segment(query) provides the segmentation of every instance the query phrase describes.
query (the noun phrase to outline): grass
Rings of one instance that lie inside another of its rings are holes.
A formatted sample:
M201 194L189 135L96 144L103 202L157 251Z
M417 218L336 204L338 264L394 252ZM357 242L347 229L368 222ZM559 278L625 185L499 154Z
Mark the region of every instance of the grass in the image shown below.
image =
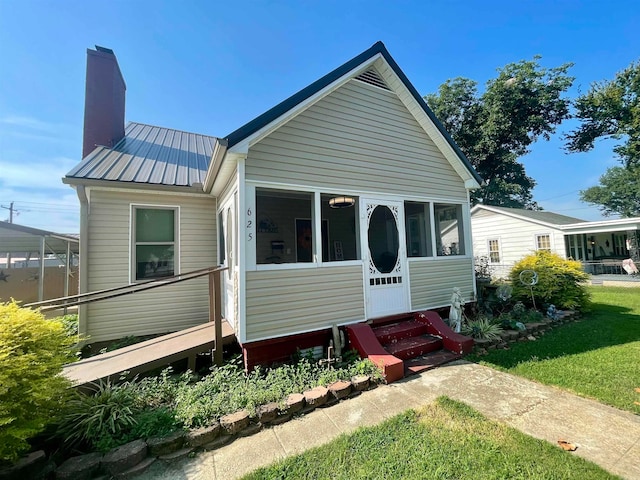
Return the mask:
M474 361L546 384L557 386L585 397L589 397L606 404L635 413L640 415L640 406L633 402L640 402L640 395L633 389L640 386L639 364L640 360L640 288L590 287L593 302L591 311L585 314L582 321L564 325L549 332L537 341L512 344L510 350L496 350L483 357L468 357Z
M489 420L468 406L442 396L434 403L416 412L411 410L374 427L362 428L349 435L343 435L330 443L255 471L246 476L245 480L274 479L386 479L511 479L561 479L578 478L582 480L616 478L599 467L546 442L529 437L511 428Z

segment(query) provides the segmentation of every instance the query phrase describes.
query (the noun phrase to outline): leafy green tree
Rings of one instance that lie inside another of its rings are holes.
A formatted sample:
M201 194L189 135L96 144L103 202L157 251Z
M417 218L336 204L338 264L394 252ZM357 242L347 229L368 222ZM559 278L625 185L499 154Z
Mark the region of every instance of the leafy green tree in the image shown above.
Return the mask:
M566 136L566 149L570 152L586 152L593 148L596 140L608 138L619 140L624 139L622 143L615 146L613 150L618 156L623 166L610 168L600 179L600 185L589 188L580 192L580 197L582 201L599 206L604 215L618 214L623 217L640 216L640 61L617 73L613 80L593 84L587 93L579 97L575 102L576 116L582 121L578 128Z
M499 70L497 78L487 81L485 92L479 95L477 82L464 78L451 79L440 86L438 92L425 96L425 100L485 181L485 185L472 193L472 202L500 206L535 209L539 207L532 199L531 191L536 182L526 174L524 166L517 159L529 152L530 145L541 137L547 139L555 132L556 126L569 116L570 100L563 96L574 81L567 73L572 64L547 69L538 64L540 57L536 56L533 60L509 64Z
M570 152L583 152L591 150L594 146L595 140L602 138L625 139L623 143L616 146L613 150L620 158L625 167L640 166L640 60L615 75L614 80L595 83L591 86L588 92L577 99L575 105L577 111L575 116L581 120L581 126L566 136L567 143L565 148Z
M54 320L47 320L37 311L20 307L14 302L0 303L0 464L15 461L29 446L27 440L44 429L64 404L70 382L60 375L63 364L73 360L71 346L76 339L68 336L62 322Z
M580 200L594 205L598 205L604 216L608 216L612 214L617 214L623 217L631 217L640 216L640 166L636 167L613 167L608 169L605 174L600 177L600 185L591 187L580 192Z

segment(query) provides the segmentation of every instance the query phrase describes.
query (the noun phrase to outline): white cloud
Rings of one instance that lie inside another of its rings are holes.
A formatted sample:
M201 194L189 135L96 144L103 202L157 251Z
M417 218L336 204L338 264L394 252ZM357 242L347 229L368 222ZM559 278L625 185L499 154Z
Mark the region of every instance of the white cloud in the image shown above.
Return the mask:
M78 163L75 159L64 157L57 157L39 161L32 161L28 162L17 160L8 161L4 159L0 159L0 185L9 188L14 187L37 188L67 188L62 183L61 179L68 172Z
M4 117L0 117L0 123L12 126L50 132L56 131L60 129L60 125L42 121L32 117L15 115L5 115Z

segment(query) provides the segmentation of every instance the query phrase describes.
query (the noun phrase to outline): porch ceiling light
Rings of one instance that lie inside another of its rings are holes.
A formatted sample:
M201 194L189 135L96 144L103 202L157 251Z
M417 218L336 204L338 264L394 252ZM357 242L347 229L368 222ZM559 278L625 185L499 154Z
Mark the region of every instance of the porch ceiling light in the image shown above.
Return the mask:
M353 197L345 196L337 196L329 199L329 206L332 208L346 208L351 207L355 205L355 200Z

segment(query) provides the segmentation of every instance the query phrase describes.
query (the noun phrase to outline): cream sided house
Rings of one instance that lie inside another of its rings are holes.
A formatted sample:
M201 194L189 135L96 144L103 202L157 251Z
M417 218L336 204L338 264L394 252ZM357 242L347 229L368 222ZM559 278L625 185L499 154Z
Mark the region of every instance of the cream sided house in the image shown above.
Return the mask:
M224 317L233 328L249 364L261 361L264 356L323 344L333 325L343 326L385 316L449 305L453 287L459 287L467 300L475 298L469 192L480 185L479 177L380 41L367 50L225 137L214 137L132 122L124 125L125 84L113 51L99 47L88 52L83 161L62 180L76 189L81 203L81 293L184 273L209 266L224 265L222 295ZM209 303L206 277L124 297L81 306L80 329L94 341L180 330L207 321Z
M474 253L477 257L486 256L495 277L506 277L514 264L525 256L539 250L547 250L556 253L562 257L581 261L587 273L599 274L603 273L626 274L623 264L624 260L632 259L635 263L640 263L638 246L640 245L640 218L630 218L588 222L580 219L545 211L537 211L482 205L475 205L471 211L471 217Z

